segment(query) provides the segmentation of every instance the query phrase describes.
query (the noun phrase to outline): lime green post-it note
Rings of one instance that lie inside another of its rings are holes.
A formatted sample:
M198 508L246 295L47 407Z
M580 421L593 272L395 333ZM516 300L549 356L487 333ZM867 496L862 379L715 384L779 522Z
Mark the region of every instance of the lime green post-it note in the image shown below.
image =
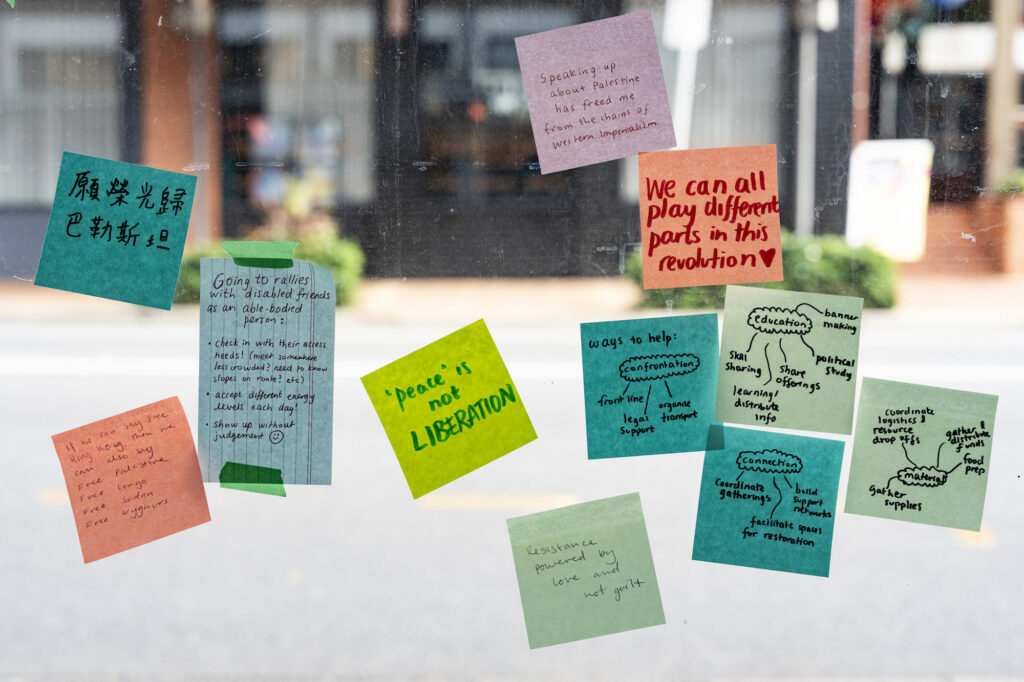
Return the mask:
M164 309L171 307L187 233L197 180L194 176L67 152L63 152L53 205L34 283L41 286Z
M507 520L530 648L537 648L666 623L639 494L631 493Z
M362 381L400 463L413 496L418 498L534 440L536 434L519 394L483 320L479 320L363 377Z
M990 464L993 428L998 398L992 395L869 378L865 378L862 385L845 508L845 512L975 531L980 529Z
M728 286L726 292L715 421L850 435L852 430L863 300L859 298L736 286Z

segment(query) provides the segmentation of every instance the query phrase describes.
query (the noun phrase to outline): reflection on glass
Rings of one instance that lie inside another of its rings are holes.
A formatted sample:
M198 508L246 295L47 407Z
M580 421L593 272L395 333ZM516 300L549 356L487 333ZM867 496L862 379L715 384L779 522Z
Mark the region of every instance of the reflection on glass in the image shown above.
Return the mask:
M525 7L480 3L473 5L431 1L418 15L419 60L418 70L420 122L423 127L421 167L428 192L457 195L464 201L485 201L488 196L541 194L565 190L567 181L566 174L540 175L514 41L514 37L570 25L580 20L577 12L558 3L541 3Z
M318 211L331 211L338 205L365 204L373 199L373 112L375 16L372 3L356 1L328 7L312 1L298 3L273 0L256 9L245 3L224 7L219 15L224 117L225 179L225 222L229 232L242 231L273 219L275 211L299 217Z

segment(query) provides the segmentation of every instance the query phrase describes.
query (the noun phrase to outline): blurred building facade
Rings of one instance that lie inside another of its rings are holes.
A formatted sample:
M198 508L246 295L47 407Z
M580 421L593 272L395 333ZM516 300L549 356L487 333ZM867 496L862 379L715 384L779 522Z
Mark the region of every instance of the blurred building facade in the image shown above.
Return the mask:
M872 18L870 133L876 139L926 138L936 145L931 180L926 254L918 269L972 272L1022 271L1017 262L1024 261L1024 225L1019 225L1000 189L1015 168L1024 163L1020 141L1024 112L1020 107L1024 69L1024 32L1020 0L874 0Z
M193 241L242 236L283 216L325 215L363 246L372 276L559 276L616 274L639 238L635 158L540 176L514 45L516 36L639 10L651 10L659 34L665 29L663 0L334 0L58 0L21 4L0 14L0 208L0 273L31 278L45 228L62 149L198 174L200 181L189 234ZM783 224L807 232L844 231L847 166L858 123L853 107L858 4L828 0L716 0L692 81L678 78L691 56L663 47L661 53L670 100L693 97L689 147L776 143L778 147Z

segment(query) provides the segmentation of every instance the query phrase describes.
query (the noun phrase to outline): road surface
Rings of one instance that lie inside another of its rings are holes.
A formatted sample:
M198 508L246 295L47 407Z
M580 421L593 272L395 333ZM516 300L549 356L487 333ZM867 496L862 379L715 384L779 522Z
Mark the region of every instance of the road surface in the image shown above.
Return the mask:
M0 324L0 404L7 485L0 506L0 678L27 679L245 679L444 680L933 679L1024 676L1024 607L1020 568L1024 560L1024 324L1006 319L868 312L862 334L861 375L987 392L1000 395L983 531L977 534L838 513L829 579L691 561L701 455L668 455L587 462L577 323L489 324L539 435L538 440L415 502L358 377L475 319L432 324L383 324L340 313L337 328L333 486L311 488L289 485L285 499L206 487L213 522L85 566L50 435L168 396L179 395L194 428L196 416L198 317L189 311L57 322L22 318ZM507 517L633 491L641 495L668 624L532 651L528 647L505 521ZM839 496L845 494L849 446Z

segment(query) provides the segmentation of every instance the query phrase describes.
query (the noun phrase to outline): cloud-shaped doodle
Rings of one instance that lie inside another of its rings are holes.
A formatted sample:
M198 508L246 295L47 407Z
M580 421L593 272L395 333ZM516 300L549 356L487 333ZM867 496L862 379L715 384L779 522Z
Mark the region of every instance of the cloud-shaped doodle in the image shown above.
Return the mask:
M754 452L750 451L740 452L737 458L737 466L741 469L766 473L781 474L799 473L802 469L802 462L797 456L772 449Z
M772 334L792 334L803 335L811 331L813 324L810 318L805 315L794 310L774 307L759 307L752 309L748 316L747 324L761 332Z
M619 374L625 381L632 382L650 381L677 376L682 376L694 372L701 365L698 357L691 354L685 353L681 354L666 354L630 357L619 365Z
M902 469L897 472L897 476L900 482L910 486L929 487L936 487L947 483L948 472L929 466L927 467L909 467Z

